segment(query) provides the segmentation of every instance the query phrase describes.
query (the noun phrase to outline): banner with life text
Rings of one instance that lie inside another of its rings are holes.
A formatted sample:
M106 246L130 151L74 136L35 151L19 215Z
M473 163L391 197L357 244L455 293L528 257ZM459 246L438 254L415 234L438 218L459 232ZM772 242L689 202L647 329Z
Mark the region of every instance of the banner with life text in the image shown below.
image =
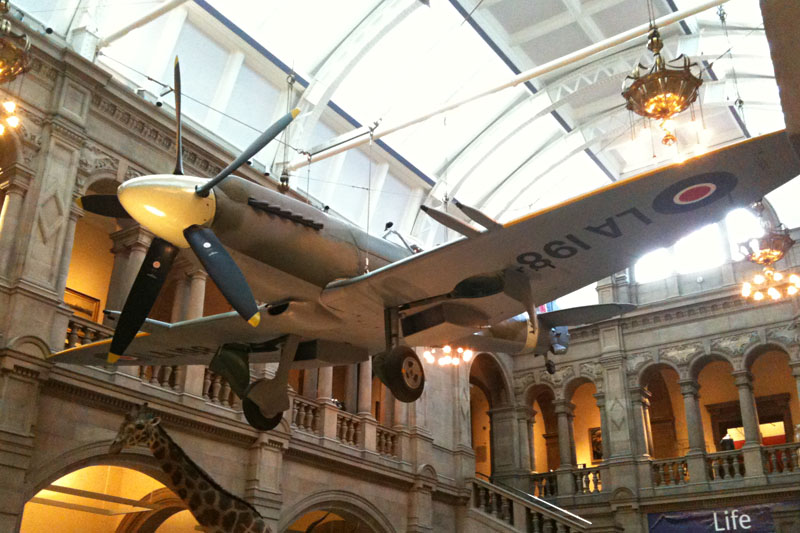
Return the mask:
M663 513L652 513L648 514L649 533L671 533L675 532L688 533L727 532L756 533L773 533L775 530L770 506L760 505L707 510L689 511L679 511Z

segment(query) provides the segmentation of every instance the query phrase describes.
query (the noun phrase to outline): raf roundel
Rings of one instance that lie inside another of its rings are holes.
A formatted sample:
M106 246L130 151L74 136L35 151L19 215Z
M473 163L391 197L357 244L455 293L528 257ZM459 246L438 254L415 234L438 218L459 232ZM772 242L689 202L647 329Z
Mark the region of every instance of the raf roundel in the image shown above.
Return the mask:
M658 194L653 203L654 210L663 214L675 214L688 212L708 205L728 195L736 186L737 180L734 175L726 172L714 172L697 175L677 182Z

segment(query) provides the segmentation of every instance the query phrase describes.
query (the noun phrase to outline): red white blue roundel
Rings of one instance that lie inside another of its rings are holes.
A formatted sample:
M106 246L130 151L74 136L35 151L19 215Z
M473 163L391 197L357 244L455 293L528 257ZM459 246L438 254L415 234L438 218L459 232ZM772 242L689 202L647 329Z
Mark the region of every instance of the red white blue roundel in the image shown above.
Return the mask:
M673 214L682 213L700 208L710 204L721 198L726 196L736 187L737 181L735 176L727 172L711 172L690 177L682 180L672 185L660 193L653 202L654 211L664 214Z

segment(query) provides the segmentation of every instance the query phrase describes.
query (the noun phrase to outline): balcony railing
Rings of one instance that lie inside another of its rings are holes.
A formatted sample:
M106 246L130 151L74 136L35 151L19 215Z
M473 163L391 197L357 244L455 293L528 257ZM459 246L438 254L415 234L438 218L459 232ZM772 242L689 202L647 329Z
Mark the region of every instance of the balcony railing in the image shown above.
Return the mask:
M74 316L69 320L65 338L64 348L70 348L90 343L99 340L111 337L113 334L113 329L84 318Z
M592 494L602 492L602 472L603 467L595 467L593 468L583 468L573 471L573 476L576 489L576 494Z
M361 432L362 421L356 416L346 412L340 411L337 416L336 436L339 441L350 446L357 446Z
M379 426L377 429L377 433L376 437L377 439L376 446L379 454L391 457L397 457L397 451L398 433L390 429Z
M684 485L689 482L689 473L686 460L682 458L675 458L677 459L657 460L653 461L652 466L652 474L653 486L658 487Z
M781 445L767 446L762 448L762 455L765 472L767 474L783 474L800 473L800 443L795 442Z
M555 472L546 472L544 473L531 474L530 478L532 491L533 495L540 498L544 498L553 497L558 495L557 476Z
M294 396L292 401L291 420L291 424L298 429L307 433L318 434L319 425L320 407L315 401L299 396Z
M745 474L745 470L744 457L741 451L730 451L707 454L706 461L708 480L713 481L737 479L743 478Z

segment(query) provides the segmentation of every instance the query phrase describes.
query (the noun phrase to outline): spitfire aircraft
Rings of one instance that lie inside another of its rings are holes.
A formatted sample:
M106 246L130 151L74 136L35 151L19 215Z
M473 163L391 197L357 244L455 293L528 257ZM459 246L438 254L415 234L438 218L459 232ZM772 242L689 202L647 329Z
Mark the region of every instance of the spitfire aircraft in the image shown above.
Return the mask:
M800 142L781 132L743 142L687 161L615 183L502 225L466 204L454 203L480 230L442 211L424 208L431 217L462 234L463 238L424 252L382 239L302 201L231 174L284 129L298 113L296 109L279 120L212 180L184 175L181 152L180 74L176 59L175 74L177 162L173 173L135 178L120 185L116 195L92 195L82 198L83 209L106 216L134 219L155 235L121 312L107 312L117 322L113 338L54 353L51 360L68 364L207 365L225 377L241 400L247 421L260 430L275 428L288 405L287 386L289 369L357 363L372 357L373 371L401 402L414 402L422 393L425 381L423 366L412 347L451 344L506 353L561 354L568 346L567 326L601 321L631 309L632 305L608 304L536 314L537 307L629 266L648 250L671 245L689 230L721 219L730 209L751 204L800 173L800 164L793 150ZM191 248L235 311L171 324L147 318L179 248ZM250 382L249 363L279 362L274 378ZM236 251L236 263L227 249Z

